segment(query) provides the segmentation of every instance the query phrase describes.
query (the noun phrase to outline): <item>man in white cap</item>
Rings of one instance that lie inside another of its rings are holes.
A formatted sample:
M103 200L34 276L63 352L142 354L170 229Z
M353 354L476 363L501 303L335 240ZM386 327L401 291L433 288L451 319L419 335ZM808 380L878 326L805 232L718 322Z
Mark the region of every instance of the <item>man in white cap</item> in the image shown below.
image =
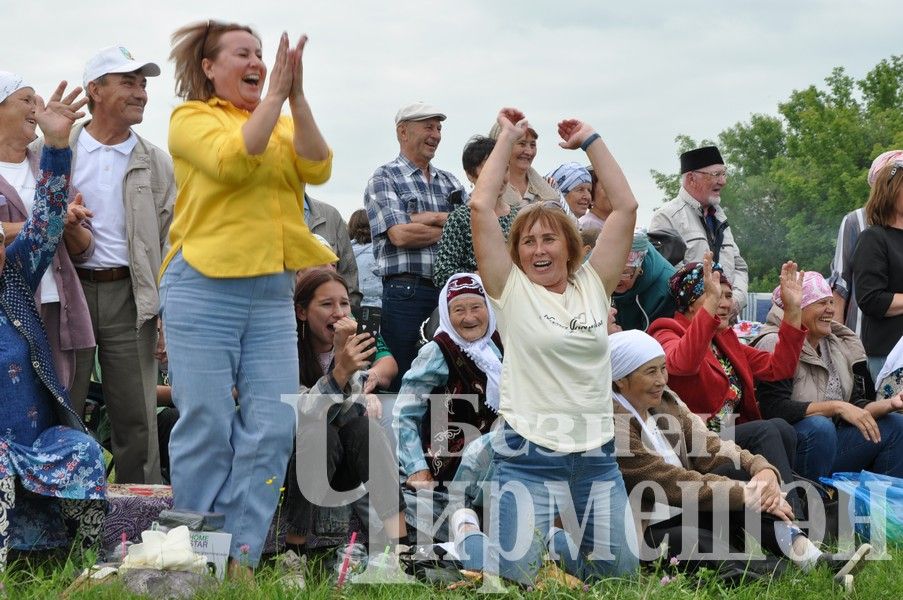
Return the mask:
M72 185L83 194L85 206L93 212L91 223L95 238L95 251L77 270L90 312L97 344L105 406L111 421L113 450L117 483L160 483L159 453L156 424L156 399L159 301L156 280L165 251L176 191L170 156L135 133L131 127L142 122L147 98L146 79L161 74L156 63L136 61L125 47L111 46L99 52L86 63L84 82L91 118L82 126L74 127L70 144L73 152ZM77 402L85 399L94 362L94 351L78 353L72 394Z
M676 231L687 245L684 260L679 267L688 262L702 262L705 252L712 250L715 262L720 264L733 289L734 304L731 317L736 317L747 304L748 278L748 268L745 259L741 256L725 214L720 204L722 188L727 184L727 173L724 161L717 147L706 146L681 153L680 161L681 187L678 196L656 210L653 215L649 229L650 232L670 229Z
M400 148L400 156L376 170L369 181L364 196L364 203L370 223L377 273L383 280L381 334L399 365L399 372L390 389L397 392L402 377L415 357L420 324L429 317L438 304L439 290L432 281L437 244L451 208L447 196L456 191L464 191L461 183L450 173L436 168L431 163L440 142L442 125L447 116L431 105L418 102L401 108L395 116L396 133Z

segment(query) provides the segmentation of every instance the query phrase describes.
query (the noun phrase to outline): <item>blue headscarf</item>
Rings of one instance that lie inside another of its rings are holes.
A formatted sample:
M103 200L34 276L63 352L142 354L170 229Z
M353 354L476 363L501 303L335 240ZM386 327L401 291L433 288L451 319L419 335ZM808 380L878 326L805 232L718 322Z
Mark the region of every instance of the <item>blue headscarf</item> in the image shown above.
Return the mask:
M587 168L575 162L570 162L563 164L546 176L547 179L550 178L556 182L557 188L563 195L567 195L573 188L582 183L591 184L592 180L591 176Z

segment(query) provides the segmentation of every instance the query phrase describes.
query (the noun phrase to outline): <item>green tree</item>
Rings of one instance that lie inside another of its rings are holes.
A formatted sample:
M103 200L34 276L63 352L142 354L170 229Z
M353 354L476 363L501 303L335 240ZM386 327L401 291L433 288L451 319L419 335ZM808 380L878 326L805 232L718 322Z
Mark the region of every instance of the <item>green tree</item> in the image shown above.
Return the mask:
M793 259L804 269L828 273L839 223L844 214L864 204L868 196L867 173L874 157L885 150L903 147L903 56L894 56L880 62L861 80L855 80L840 67L834 69L821 89L813 85L792 92L787 100L778 106L777 115L756 115L721 132L717 144L728 165L730 179L721 196L741 252L750 266L750 291L770 291L777 283L780 263ZM653 178L667 199L674 198L679 188L679 176L652 171ZM678 153L700 145L684 135L676 137Z

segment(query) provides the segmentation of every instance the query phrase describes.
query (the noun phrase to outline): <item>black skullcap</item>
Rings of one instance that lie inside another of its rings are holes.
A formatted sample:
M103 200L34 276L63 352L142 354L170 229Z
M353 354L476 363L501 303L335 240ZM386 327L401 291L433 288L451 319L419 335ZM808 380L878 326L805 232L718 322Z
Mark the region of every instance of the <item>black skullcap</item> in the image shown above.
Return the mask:
M707 146L685 152L680 155L680 166L681 164L680 174L698 170L711 165L724 164L724 161L717 147L713 146Z

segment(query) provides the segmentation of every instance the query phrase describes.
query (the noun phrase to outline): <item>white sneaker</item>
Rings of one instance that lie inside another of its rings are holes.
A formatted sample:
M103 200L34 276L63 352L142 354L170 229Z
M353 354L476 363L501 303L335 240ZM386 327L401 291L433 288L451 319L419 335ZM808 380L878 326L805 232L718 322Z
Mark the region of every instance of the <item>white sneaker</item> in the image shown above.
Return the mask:
M455 542L459 541L459 538L463 538L462 531L463 526L469 524L474 525L477 531L480 526L478 515L474 510L467 508L462 508L455 511L450 518L449 523L450 535L451 541Z
M306 556L299 556L292 550L288 550L277 557L277 563L280 574L279 581L282 586L288 590L302 591L306 585L304 574L306 567Z

